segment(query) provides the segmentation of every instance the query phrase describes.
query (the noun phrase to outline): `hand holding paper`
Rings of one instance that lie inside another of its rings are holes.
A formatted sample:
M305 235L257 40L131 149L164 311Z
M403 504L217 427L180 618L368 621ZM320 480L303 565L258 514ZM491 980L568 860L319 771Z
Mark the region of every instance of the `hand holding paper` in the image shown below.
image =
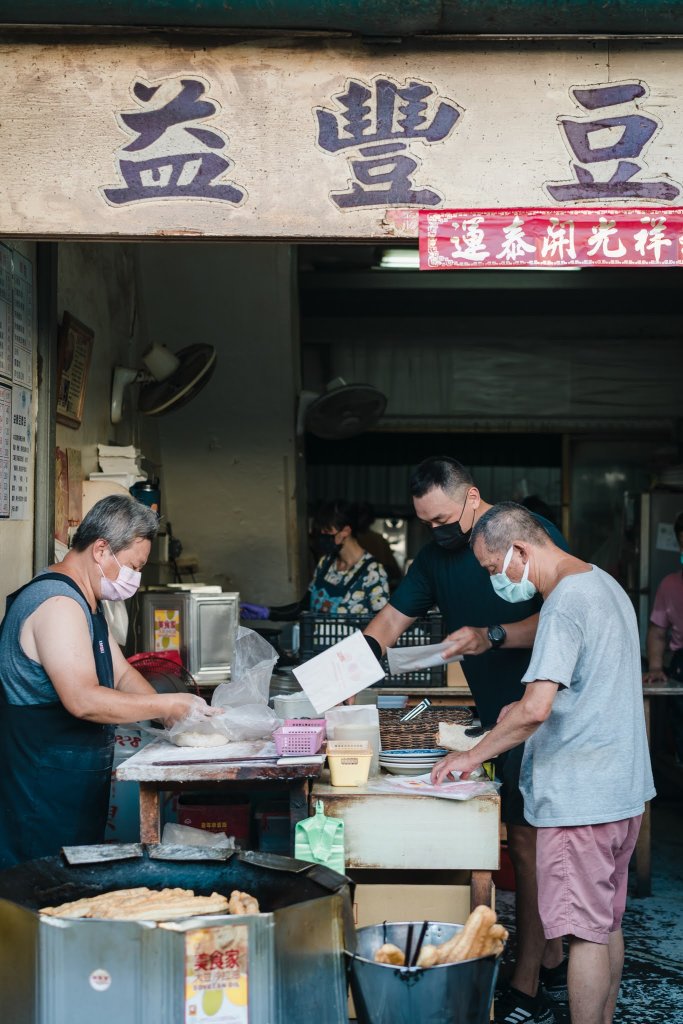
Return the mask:
M395 647L386 649L390 671L393 675L435 667L442 667L447 663L463 660L462 655L454 655L447 658L442 657L444 653L452 644L447 640L437 644L418 646Z

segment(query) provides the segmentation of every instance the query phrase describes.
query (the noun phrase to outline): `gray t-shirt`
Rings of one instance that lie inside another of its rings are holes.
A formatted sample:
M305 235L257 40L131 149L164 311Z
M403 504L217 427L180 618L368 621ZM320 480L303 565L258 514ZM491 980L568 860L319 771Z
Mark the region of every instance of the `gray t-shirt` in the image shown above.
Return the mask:
M643 813L644 803L655 795L644 720L640 650L637 623L632 604L622 588L605 572L593 565L592 571L564 577L544 602L529 667L523 679L524 683L547 680L560 684L550 716L526 742L520 781L527 821L538 827L587 825L621 820Z

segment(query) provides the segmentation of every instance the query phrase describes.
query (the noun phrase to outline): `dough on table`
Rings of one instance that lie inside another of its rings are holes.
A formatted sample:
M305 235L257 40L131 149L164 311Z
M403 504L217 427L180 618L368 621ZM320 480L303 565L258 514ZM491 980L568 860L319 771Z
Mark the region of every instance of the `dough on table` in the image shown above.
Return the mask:
M173 741L177 746L196 747L210 747L224 745L228 742L227 737L223 734L214 732L208 733L189 730L178 734L173 737Z

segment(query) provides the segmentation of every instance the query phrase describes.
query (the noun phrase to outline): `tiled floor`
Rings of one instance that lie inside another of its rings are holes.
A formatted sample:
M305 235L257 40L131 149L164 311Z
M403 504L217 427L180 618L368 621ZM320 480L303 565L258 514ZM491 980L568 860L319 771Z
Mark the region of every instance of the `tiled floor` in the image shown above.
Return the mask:
M644 900L630 895L624 922L626 957L621 993L614 1024L683 1024L683 802L664 802L657 800L653 808L653 857L652 896ZM513 910L512 894L499 893L497 903L499 914L509 928Z

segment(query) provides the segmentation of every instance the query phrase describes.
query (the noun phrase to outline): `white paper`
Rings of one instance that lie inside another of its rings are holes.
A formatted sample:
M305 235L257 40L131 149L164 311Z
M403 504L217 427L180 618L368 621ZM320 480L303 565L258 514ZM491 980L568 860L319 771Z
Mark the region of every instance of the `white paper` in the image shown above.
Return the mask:
M294 674L317 713L321 714L383 678L385 673L359 630L352 634L300 666L293 669Z
M465 801L484 795L496 794L500 788L499 784L491 782L482 769L477 769L481 774L474 778L445 782L439 785L432 785L430 773L420 776L383 776L379 779L369 781L365 788L365 792L376 792L410 794L423 797L427 796L444 799Z
M32 438L32 409L31 392L24 388L15 386L12 390L11 455L10 484L10 519L15 520L29 520L29 503Z
M301 755L283 756L276 761L277 766L292 765L303 765L307 764L320 765L324 763L326 755L322 754L323 755Z
M449 640L437 644L417 646L408 646L388 648L386 651L391 675L400 674L435 667L441 667L449 663L463 660L462 655L455 655L445 659L441 656L452 644Z

